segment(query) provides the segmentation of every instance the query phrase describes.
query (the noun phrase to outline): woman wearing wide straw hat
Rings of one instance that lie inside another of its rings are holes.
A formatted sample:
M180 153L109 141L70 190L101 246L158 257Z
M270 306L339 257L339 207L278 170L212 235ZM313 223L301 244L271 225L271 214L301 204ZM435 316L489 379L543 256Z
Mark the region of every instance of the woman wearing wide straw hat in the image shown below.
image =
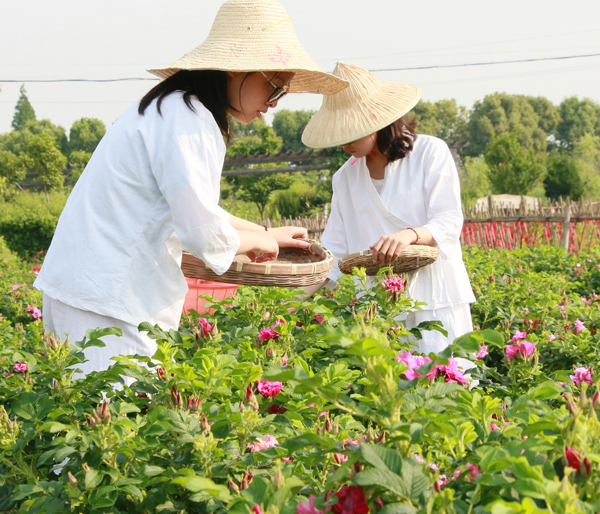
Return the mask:
M413 244L438 246L438 258L435 263L410 273L408 293L414 299L427 302L426 310L410 314L404 323L409 329L423 321L440 320L448 332L448 338L436 331L424 333L418 348L425 353L441 351L455 338L473 329L469 304L475 301L463 261L459 237L463 222L459 179L454 161L446 144L436 137L415 134L415 124L402 118L417 104L420 97L420 88L407 84L380 81L368 71L357 66L339 63L332 74L349 81L351 86L337 94L324 97L322 107L309 122L303 134L303 143L314 148L340 146L352 156L334 175L331 214L321 241L337 258L371 248L374 259L386 264L397 257L402 249ZM342 274L335 266L329 278L337 280Z
M167 67L148 70L163 80L120 117L103 138L67 202L35 286L44 292L43 316L46 330L59 335L69 333L72 340L81 340L88 328L121 327L124 337L104 337L107 347L86 349L87 362L79 367L86 373L107 368L113 355L153 355L157 345L136 327L143 321L159 324L163 329L177 329L187 288L180 266L183 249L193 253L220 275L228 269L236 253L264 254L273 260L282 246L304 246L308 243L296 240L306 236L305 229L292 227L269 230L231 215L218 206L220 177L225 154L224 138L229 139L229 115L246 124L263 115L285 94L305 92L327 94L339 92L348 83L321 70L300 45L286 10L275 0L231 0L222 5L205 42Z

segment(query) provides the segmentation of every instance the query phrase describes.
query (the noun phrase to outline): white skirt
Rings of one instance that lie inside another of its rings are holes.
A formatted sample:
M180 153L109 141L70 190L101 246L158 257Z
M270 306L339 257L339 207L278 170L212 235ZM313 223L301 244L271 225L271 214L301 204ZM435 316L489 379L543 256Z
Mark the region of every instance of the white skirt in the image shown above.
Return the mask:
M424 338L419 341L410 336L409 341L417 345L420 353L428 354L432 352L437 353L444 349L457 338L469 332L473 331L473 327L469 303L464 303L459 305L433 310L416 311L408 314L402 321L407 329L412 329L424 321L441 321L444 329L449 333L445 336L436 330L428 331L422 331L422 336Z
M43 303L42 316L44 323L44 330L64 340L68 336L71 342L81 341L85 336L88 329L117 327L122 330L122 337L112 335L101 338L106 346L101 348L97 347L91 347L84 350L87 361L76 366L82 370L84 375L92 372L105 370L111 365L115 363L112 358L119 355L131 356L137 354L144 356L152 357L157 349L156 341L148 337L147 332L139 332L136 326L121 320L70 306L43 294ZM172 308L159 313L154 320L147 320L154 325L157 324L165 331L178 328L181 311L174 312ZM132 381L128 377L124 377L129 385ZM75 378L83 377L76 373Z

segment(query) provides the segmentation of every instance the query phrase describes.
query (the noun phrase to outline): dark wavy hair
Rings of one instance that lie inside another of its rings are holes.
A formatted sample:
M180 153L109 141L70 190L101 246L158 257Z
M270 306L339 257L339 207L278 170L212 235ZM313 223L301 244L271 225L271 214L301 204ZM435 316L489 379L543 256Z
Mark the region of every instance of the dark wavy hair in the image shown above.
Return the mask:
M144 115L145 111L154 99L158 99L156 106L158 111L161 116L161 104L165 97L174 92L179 91L184 92L183 99L187 107L195 112L192 102L193 96L204 105L212 114L223 136L229 141L231 137L229 129L229 119L228 112L232 108L228 100L228 77L226 71L214 70L181 70L161 82L149 91L140 101L138 111L139 115Z
M403 116L386 127L378 131L376 141L380 152L387 157L389 163L405 157L412 151L417 135L416 131L417 119L414 115L407 119Z

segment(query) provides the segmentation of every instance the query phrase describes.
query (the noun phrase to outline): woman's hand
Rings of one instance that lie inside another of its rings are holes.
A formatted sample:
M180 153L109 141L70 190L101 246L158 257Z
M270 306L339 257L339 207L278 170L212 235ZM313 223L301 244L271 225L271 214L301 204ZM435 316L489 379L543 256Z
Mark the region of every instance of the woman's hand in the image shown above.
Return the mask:
M267 231L277 240L279 247L284 248L284 247L307 248L311 245L307 241L303 241L300 239L305 239L309 236L307 231L304 227L284 226L286 227L271 228Z
M385 265L389 264L399 257L402 250L416 242L416 234L411 230L402 230L402 231L392 234L382 236L377 243L370 246L372 254L373 263L379 262L380 265Z
M275 260L279 252L279 246L277 241L269 231L257 232L243 231L239 231L241 245L238 250L238 254L246 253L253 262L265 262Z

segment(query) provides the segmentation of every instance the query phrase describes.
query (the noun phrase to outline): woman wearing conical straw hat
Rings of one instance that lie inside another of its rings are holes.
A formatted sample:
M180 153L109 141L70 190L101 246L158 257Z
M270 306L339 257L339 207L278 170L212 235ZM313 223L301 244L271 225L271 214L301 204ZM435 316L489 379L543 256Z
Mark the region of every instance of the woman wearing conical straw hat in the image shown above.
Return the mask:
M244 124L262 116L287 93L338 93L348 83L321 70L299 43L286 10L275 0L230 0L222 5L205 42L168 66L149 70L163 80L115 122L98 146L66 204L35 287L44 292L43 313L45 330L60 335L69 333L71 340L82 340L88 328L119 327L124 335L103 338L106 348L86 348L87 362L79 366L84 373L108 368L114 355L153 355L157 344L136 328L144 320L168 329L177 329L187 288L180 266L183 248L201 259L219 275L226 271L238 253L276 257L280 246L306 247L307 243L297 240L307 236L304 228L288 227L270 230L230 215L218 205L221 172L225 154L224 138L229 139L229 114Z
M346 255L372 249L374 262L388 263L397 258L402 249L414 244L437 246L438 258L435 263L409 273L408 294L414 299L428 303L425 311L410 313L404 323L409 330L423 321L440 320L448 332L447 338L437 331L424 333L418 349L425 353L440 351L457 337L473 330L469 304L475 301L463 260L459 238L463 221L458 173L447 145L435 137L415 134L415 124L403 118L420 100L420 88L408 84L385 82L379 80L366 69L339 62L333 74L348 81L351 86L337 94L324 97L322 106L305 128L302 139L305 145L315 148L341 146L351 157L334 175L331 214L322 237L322 244L333 252L337 260ZM338 280L342 273L335 265L329 279Z

